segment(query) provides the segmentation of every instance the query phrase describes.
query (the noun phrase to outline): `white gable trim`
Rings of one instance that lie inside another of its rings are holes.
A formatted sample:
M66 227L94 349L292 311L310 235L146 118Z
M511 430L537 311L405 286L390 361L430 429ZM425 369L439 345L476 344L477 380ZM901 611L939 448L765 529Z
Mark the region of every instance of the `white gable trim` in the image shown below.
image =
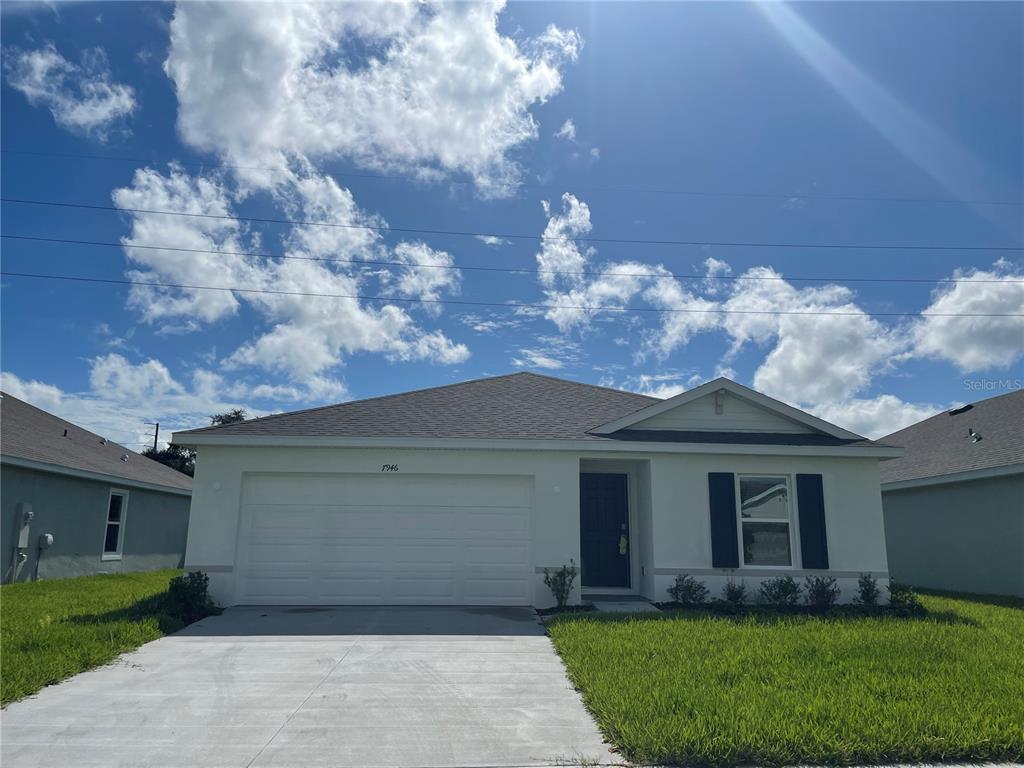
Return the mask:
M607 435L622 430L655 416L721 390L759 406L789 420L806 426L817 431L837 438L853 440L864 440L861 436L841 428L801 410L788 405L723 377L706 383L696 388L642 409L619 419L598 426L591 430L592 434Z

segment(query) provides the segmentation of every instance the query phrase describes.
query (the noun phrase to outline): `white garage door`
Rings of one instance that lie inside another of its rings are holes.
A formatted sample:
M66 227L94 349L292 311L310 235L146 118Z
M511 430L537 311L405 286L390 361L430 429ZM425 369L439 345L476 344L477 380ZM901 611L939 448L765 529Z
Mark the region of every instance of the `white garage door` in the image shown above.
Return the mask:
M381 474L377 475L253 475L244 480L238 558L238 602L250 604L394 604L531 605L533 578L529 548L532 486L528 477Z

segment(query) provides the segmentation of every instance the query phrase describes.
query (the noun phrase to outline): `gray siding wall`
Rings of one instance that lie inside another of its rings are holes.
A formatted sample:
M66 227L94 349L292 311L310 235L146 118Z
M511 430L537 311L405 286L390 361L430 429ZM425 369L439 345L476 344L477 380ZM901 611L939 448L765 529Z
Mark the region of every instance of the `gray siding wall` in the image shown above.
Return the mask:
M978 593L1024 596L1024 474L1003 477L883 492L883 504L890 576L894 580L922 587Z
M99 573L112 573L182 567L187 536L190 497L141 489L40 471L4 465L0 467L0 539L2 543L2 575L5 582L10 582L18 529L17 506L20 502L31 503L35 517L31 525L27 560L18 573L17 581L62 578ZM129 491L121 560L101 560L109 494L112 486ZM42 533L52 533L55 544L40 555L36 542Z

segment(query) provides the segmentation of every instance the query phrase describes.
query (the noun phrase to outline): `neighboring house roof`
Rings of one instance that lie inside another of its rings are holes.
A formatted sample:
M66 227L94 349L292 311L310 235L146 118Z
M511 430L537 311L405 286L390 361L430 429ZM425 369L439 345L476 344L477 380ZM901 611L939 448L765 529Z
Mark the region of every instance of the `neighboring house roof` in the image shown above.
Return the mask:
M70 470L74 473L101 475L130 484L164 487L177 492L192 490L192 479L186 475L40 409L5 393L0 393L0 453L5 463L17 464L55 471Z
M871 443L859 437L849 440L826 434L805 435L731 432L624 430L610 434L596 434L597 428L646 410L662 401L657 398L525 372L512 374L249 420L228 425L203 428L177 433L174 440L188 444L190 437L254 437L433 438L557 440L584 440L593 442L634 441L689 443L726 443L750 445L781 445L842 446Z
M880 466L882 484L886 484L1008 467L1024 464L1024 389L1012 392L939 414L882 438L885 443L906 447L905 457L884 462Z

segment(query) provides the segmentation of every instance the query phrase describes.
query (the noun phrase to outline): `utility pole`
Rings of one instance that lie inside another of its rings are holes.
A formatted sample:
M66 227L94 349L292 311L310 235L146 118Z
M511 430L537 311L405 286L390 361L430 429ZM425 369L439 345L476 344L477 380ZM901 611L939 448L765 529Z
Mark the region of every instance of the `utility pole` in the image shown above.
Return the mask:
M145 422L145 425L150 426L155 426L155 431L153 437L153 451L156 452L157 451L159 432L160 427L159 422Z

